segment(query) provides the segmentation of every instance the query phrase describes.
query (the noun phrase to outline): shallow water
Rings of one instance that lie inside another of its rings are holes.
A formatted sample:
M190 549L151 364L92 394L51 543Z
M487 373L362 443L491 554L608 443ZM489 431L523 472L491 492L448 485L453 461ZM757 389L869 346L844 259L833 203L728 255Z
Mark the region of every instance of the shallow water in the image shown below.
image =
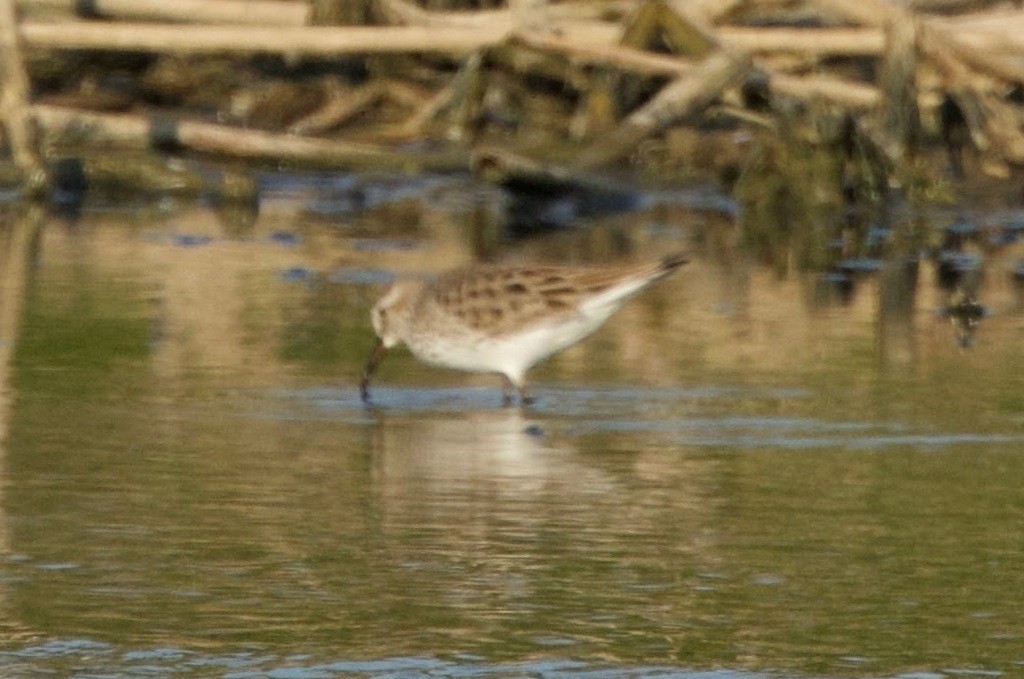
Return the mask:
M839 294L821 273L778 273L754 263L738 248L732 207L709 191L661 195L631 213L587 220L583 226L514 245L503 241L494 194L455 177L267 180L259 216L165 201L152 206L96 206L73 222L41 214L10 214L0 231L0 672L3 676L452 677L683 677L690 679L846 676L1016 676L1024 671L1024 398L1020 387L1022 314L1013 244L989 255L979 295L987 310L969 349L961 346L927 261L896 304L882 263L857 274L855 289ZM405 354L389 356L374 383L374 406L363 407L355 385L373 339L367 309L395 273L436 270L478 259L603 261L682 248L695 252L691 265L631 303L597 335L534 370L535 407L501 408L498 380L423 367Z

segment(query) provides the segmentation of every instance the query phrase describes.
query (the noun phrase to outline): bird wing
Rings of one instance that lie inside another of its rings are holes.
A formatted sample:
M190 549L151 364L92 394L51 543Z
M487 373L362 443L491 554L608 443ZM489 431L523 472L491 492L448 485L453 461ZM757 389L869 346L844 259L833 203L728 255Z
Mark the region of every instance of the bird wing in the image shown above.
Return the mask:
M431 302L440 305L450 319L475 331L494 336L528 328L538 323L566 318L578 314L606 318L627 299L681 265L686 260L674 255L659 261L620 267L474 267L444 274L432 286Z

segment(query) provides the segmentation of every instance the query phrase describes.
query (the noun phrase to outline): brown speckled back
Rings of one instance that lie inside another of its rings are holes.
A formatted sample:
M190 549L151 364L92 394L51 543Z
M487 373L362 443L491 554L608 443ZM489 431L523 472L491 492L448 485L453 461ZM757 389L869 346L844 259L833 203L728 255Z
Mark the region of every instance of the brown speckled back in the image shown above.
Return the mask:
M452 322L489 336L496 336L526 328L545 319L576 313L582 302L630 279L642 279L646 285L675 269L682 261L668 265L667 261L620 267L571 268L567 267L473 267L446 273L427 286L422 312L437 314L439 310Z

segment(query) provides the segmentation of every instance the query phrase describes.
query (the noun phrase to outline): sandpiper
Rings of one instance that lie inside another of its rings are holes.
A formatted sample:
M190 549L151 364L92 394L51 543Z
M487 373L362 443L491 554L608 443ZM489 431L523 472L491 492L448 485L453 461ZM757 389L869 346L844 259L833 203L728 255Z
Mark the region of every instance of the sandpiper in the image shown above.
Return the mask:
M528 267L476 266L448 272L434 279L404 279L396 281L372 309L371 320L378 339L363 372L360 388L363 401L369 401L369 380L388 349L404 342L415 356L426 363L473 372L497 373L503 377L504 404L511 404L515 389L524 405L533 402L525 384L525 375L533 365L591 335L627 300L684 264L688 259L679 253L654 261L631 265L580 267Z

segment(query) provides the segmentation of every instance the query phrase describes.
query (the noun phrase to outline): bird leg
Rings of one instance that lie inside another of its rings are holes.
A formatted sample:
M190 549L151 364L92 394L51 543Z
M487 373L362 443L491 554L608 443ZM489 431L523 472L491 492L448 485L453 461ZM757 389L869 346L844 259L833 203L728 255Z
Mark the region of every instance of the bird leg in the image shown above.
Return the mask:
M517 383L512 380L506 375L502 374L503 384L503 406L507 407L512 405L514 399L513 394L518 391L520 403L522 405L534 404L535 400L524 383Z
M513 393L516 388L516 386L508 376L504 374L501 374L503 382L503 394L502 403L503 407L508 407L512 405L513 399Z
M369 382L373 373L383 358L387 350L382 340L378 339L378 341L374 348L365 365L360 383L360 391L361 399L365 402L369 402Z

